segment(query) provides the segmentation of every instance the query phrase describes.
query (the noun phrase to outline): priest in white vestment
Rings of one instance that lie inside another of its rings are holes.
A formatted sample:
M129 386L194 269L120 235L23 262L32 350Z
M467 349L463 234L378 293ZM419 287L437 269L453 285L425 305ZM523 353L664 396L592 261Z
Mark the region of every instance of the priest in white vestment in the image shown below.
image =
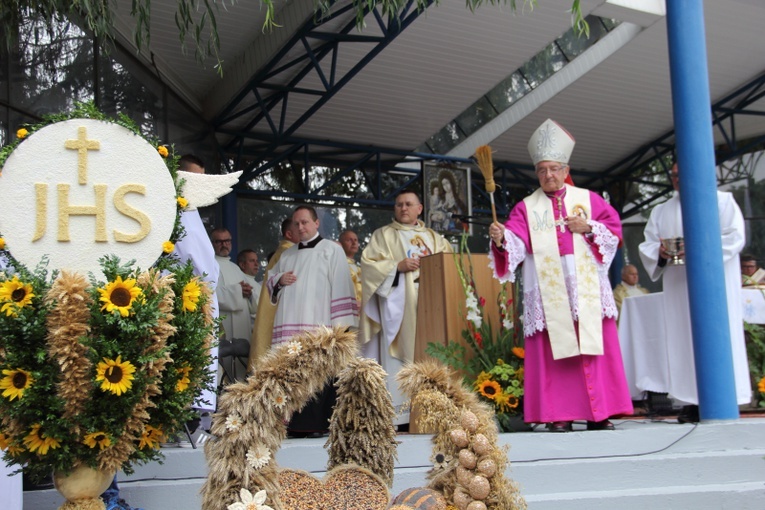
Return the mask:
M240 250L237 256L237 264L243 273L246 281L252 288L252 292L248 301L250 316L250 334L245 338L249 341L256 316L262 285L256 279L259 269L259 262L257 253L251 249Z
M440 252L452 252L451 245L439 234L428 228L418 219L424 208L419 197L414 191L404 190L396 198L394 208L394 221L374 232L368 245L362 253L361 266L363 293L359 336L363 356L377 360L388 374L387 387L397 414L394 424L401 425L409 423L409 412L405 410L406 397L400 392L395 381L395 376L405 363L414 361L420 258Z
M222 323L226 339L230 341L237 339L249 339L251 334L250 317L250 298L252 294L252 286L247 282L244 274L237 264L231 261L229 257L232 247L232 237L229 231L223 227L212 230L211 237L216 259L220 267L220 271L216 289Z
M663 277L666 325L669 395L673 398L688 405L697 406L698 402L686 270L685 265L673 265L667 262L671 257L660 243L663 238L683 237L682 217L679 190L679 177L677 163L671 169L672 182L676 191L673 197L653 209L644 232L645 240L639 247L641 260L650 278L655 281ZM717 191L717 195L729 320L737 400L738 404L748 404L752 398L744 335L740 296L741 286L739 255L745 244L745 228L743 216L731 193ZM679 421L698 421L698 408L686 407Z
M333 241L323 239L319 233L319 220L314 208L300 205L293 214L293 220L298 230L300 242L284 251L271 273L266 283L272 303L277 304L272 339L273 347L287 343L294 335L322 326L334 327L339 326L358 328L358 306L355 296L355 291L344 252L340 246ZM320 394L298 413L294 414L287 429L292 436L318 435L327 431L335 399L334 385L331 381Z
M638 282L639 277L637 267L631 264L627 264L622 269L621 275L622 281L614 288L613 293L615 303L619 312L621 311L622 303L626 297L641 296L649 293L649 291L640 285Z
M249 360L250 372L254 369L257 360L268 352L271 348L274 318L276 311L276 305L271 302L270 295L266 284L272 273L274 267L280 259L282 253L299 241L299 236L291 215L282 222L281 229L282 237L277 248L270 256L264 273L263 282L260 293L250 345L250 355Z
M355 258L359 250L359 242L357 234L351 230L344 230L339 237L339 242L345 253L354 285L356 293L357 302L361 305L362 293L362 282L361 269L359 264Z
M765 269L758 267L756 257L750 254L742 254L740 259L742 278L742 284L744 287L757 288L762 288L765 284Z

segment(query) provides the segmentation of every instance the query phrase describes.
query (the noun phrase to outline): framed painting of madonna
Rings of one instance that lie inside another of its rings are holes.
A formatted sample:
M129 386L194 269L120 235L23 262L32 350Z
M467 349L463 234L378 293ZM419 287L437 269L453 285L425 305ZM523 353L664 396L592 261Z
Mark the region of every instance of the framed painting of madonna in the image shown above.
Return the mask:
M460 235L466 230L472 234L472 226L464 220L471 215L470 171L466 168L439 162L425 162L423 168L423 191L424 219L426 226L442 234Z

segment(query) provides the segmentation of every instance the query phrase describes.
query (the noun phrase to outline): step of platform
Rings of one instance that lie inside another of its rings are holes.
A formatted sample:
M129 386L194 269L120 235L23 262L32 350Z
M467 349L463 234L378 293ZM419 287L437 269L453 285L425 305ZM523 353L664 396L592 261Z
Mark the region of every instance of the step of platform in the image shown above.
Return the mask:
M518 483L530 510L593 510L618 508L622 510L671 509L719 510L723 508L760 510L765 507L765 418L748 418L739 420L695 425L681 425L671 419L662 422L634 420L617 421L617 431L583 431L584 424L575 424L575 432L563 434L548 433L539 428L534 432L500 435L500 443L509 446L510 465L506 474ZM203 450L186 448L163 449L166 461L137 467L133 476L119 476L122 496L131 504L148 510L201 508L200 490L208 472ZM430 435L401 435L392 493L396 494L406 488L426 485L431 447ZM324 475L327 457L324 447L327 438L286 440L275 457L279 465L306 470L319 476ZM54 510L63 502L54 490L24 492L24 510Z

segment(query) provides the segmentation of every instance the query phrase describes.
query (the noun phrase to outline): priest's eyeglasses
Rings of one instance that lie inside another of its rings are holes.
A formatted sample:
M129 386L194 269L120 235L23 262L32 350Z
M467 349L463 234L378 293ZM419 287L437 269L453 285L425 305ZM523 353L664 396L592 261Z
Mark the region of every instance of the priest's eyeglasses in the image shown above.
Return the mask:
M541 177L547 174L555 175L559 175L563 170L567 166L555 166L557 167L541 168L535 170L536 175Z
M230 244L232 241L231 237L227 239L223 239L213 240L213 244Z

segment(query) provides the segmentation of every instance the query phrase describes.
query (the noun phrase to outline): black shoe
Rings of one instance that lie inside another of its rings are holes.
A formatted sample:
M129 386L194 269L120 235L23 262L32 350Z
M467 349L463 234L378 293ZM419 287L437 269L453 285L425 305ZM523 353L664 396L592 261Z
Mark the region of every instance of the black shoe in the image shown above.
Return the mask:
M682 409L677 418L680 424L687 423L696 423L700 422L699 409L698 405L685 405Z
M587 431L608 430L615 430L614 424L607 419L598 422L590 421L587 422Z
M570 432L572 429L572 421L556 421L558 422L553 422L546 424L546 428L551 432Z

